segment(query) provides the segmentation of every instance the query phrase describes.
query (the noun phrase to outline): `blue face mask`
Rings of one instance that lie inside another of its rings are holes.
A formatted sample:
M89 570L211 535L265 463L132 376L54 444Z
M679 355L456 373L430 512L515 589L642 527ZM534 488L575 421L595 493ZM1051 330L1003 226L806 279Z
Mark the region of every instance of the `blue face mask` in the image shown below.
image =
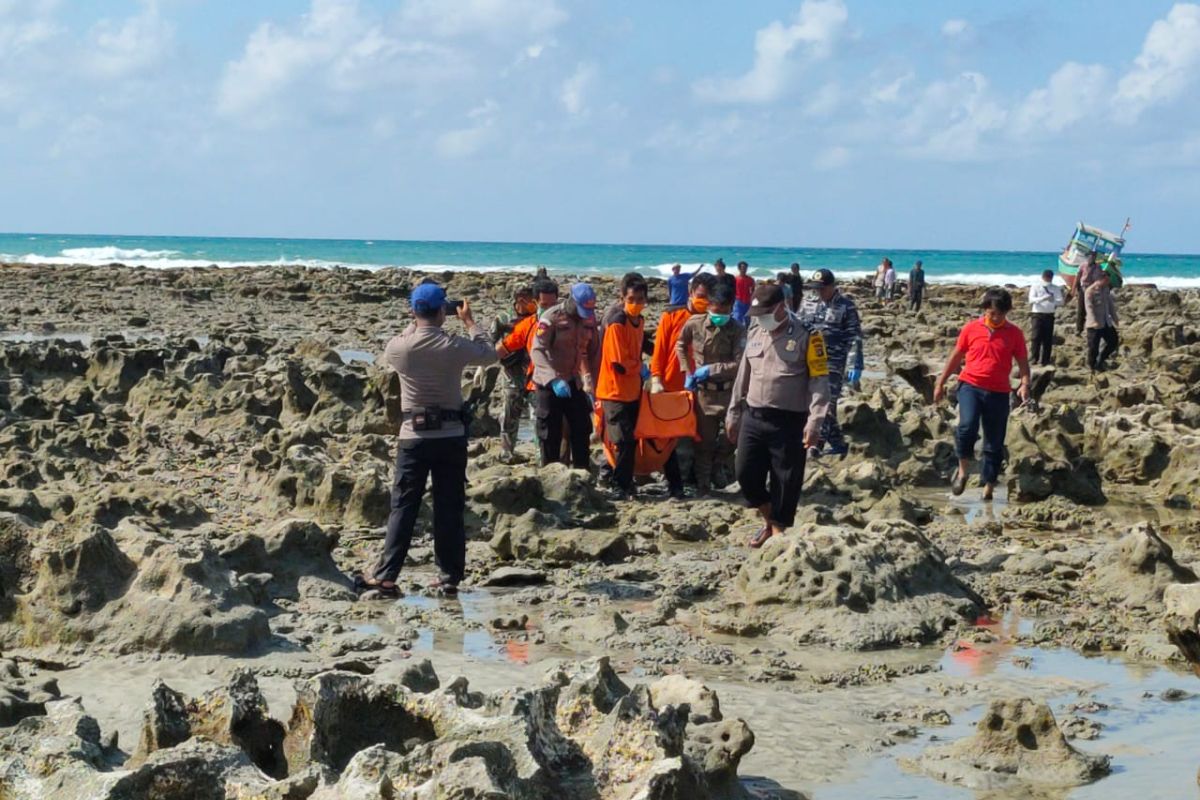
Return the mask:
M728 323L731 318L731 314L720 314L709 312L709 318L712 323L718 327L722 327Z

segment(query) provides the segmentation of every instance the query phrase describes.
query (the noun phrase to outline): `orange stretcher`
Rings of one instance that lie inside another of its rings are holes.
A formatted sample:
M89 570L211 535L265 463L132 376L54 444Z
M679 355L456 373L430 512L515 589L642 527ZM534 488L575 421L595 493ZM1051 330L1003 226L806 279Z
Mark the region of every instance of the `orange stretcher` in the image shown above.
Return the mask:
M637 446L634 471L636 475L643 476L662 471L666 462L674 451L678 438L688 437L698 441L694 394L688 391L652 393L644 391L641 396L635 436ZM604 416L597 403L595 418L595 428L602 443L609 465L616 466L616 447L610 442L605 429Z

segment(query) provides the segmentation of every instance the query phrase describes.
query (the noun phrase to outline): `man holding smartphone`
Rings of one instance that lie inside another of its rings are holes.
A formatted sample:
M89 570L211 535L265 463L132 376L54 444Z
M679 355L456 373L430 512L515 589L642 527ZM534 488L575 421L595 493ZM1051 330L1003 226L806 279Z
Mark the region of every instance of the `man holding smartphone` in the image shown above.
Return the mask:
M391 506L383 552L372 574L361 579L360 586L375 590L383 597L399 596L396 581L408 552L427 482L432 478L434 554L441 575L432 587L446 594L455 594L465 572L465 501L468 419L464 417L461 385L463 370L468 366L493 364L498 358L487 333L476 324L467 301L448 301L443 287L427 281L415 287L409 298L416 322L386 345L385 360L398 373L401 389L402 417ZM455 313L466 328L467 337L451 334L443 329L448 313Z

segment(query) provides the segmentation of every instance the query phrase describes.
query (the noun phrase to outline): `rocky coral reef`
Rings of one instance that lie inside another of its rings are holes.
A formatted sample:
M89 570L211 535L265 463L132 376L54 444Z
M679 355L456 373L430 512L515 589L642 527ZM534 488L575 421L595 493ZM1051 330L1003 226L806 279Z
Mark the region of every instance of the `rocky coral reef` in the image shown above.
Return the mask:
M740 760L754 745L754 736L744 721L723 719L716 696L703 685L677 676L649 685L626 686L605 658L552 670L539 687L487 694L470 691L464 679L423 691L346 672L324 672L302 683L287 726L271 718L252 672L237 672L229 686L189 699L160 682L145 710L141 738L133 755L126 758L76 699L51 701L43 711L25 717L0 743L0 792L6 798L85 797L101 800L247 797L384 800L503 797L518 800L731 800L748 797L736 776Z

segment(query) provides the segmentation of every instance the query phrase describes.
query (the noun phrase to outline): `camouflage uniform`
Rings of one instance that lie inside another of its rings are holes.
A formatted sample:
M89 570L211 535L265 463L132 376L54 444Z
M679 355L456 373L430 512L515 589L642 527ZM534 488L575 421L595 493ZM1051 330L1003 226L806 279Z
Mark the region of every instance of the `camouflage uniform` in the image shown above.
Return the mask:
M848 363L858 370L863 370L863 346L860 316L853 299L837 290L828 302L823 302L817 292L807 292L803 299L798 316L807 326L822 332L828 357L830 403L821 432L821 445L827 444L832 448L840 449L847 445L838 420L837 408Z
M501 360L503 401L499 422L502 454L510 455L515 451L521 417L526 411L531 393L529 389L530 358L528 348L536 321L536 317L521 317L516 319L497 323L493 332L494 341L504 341L517 347L508 356ZM521 342L510 341L515 329L519 331Z

